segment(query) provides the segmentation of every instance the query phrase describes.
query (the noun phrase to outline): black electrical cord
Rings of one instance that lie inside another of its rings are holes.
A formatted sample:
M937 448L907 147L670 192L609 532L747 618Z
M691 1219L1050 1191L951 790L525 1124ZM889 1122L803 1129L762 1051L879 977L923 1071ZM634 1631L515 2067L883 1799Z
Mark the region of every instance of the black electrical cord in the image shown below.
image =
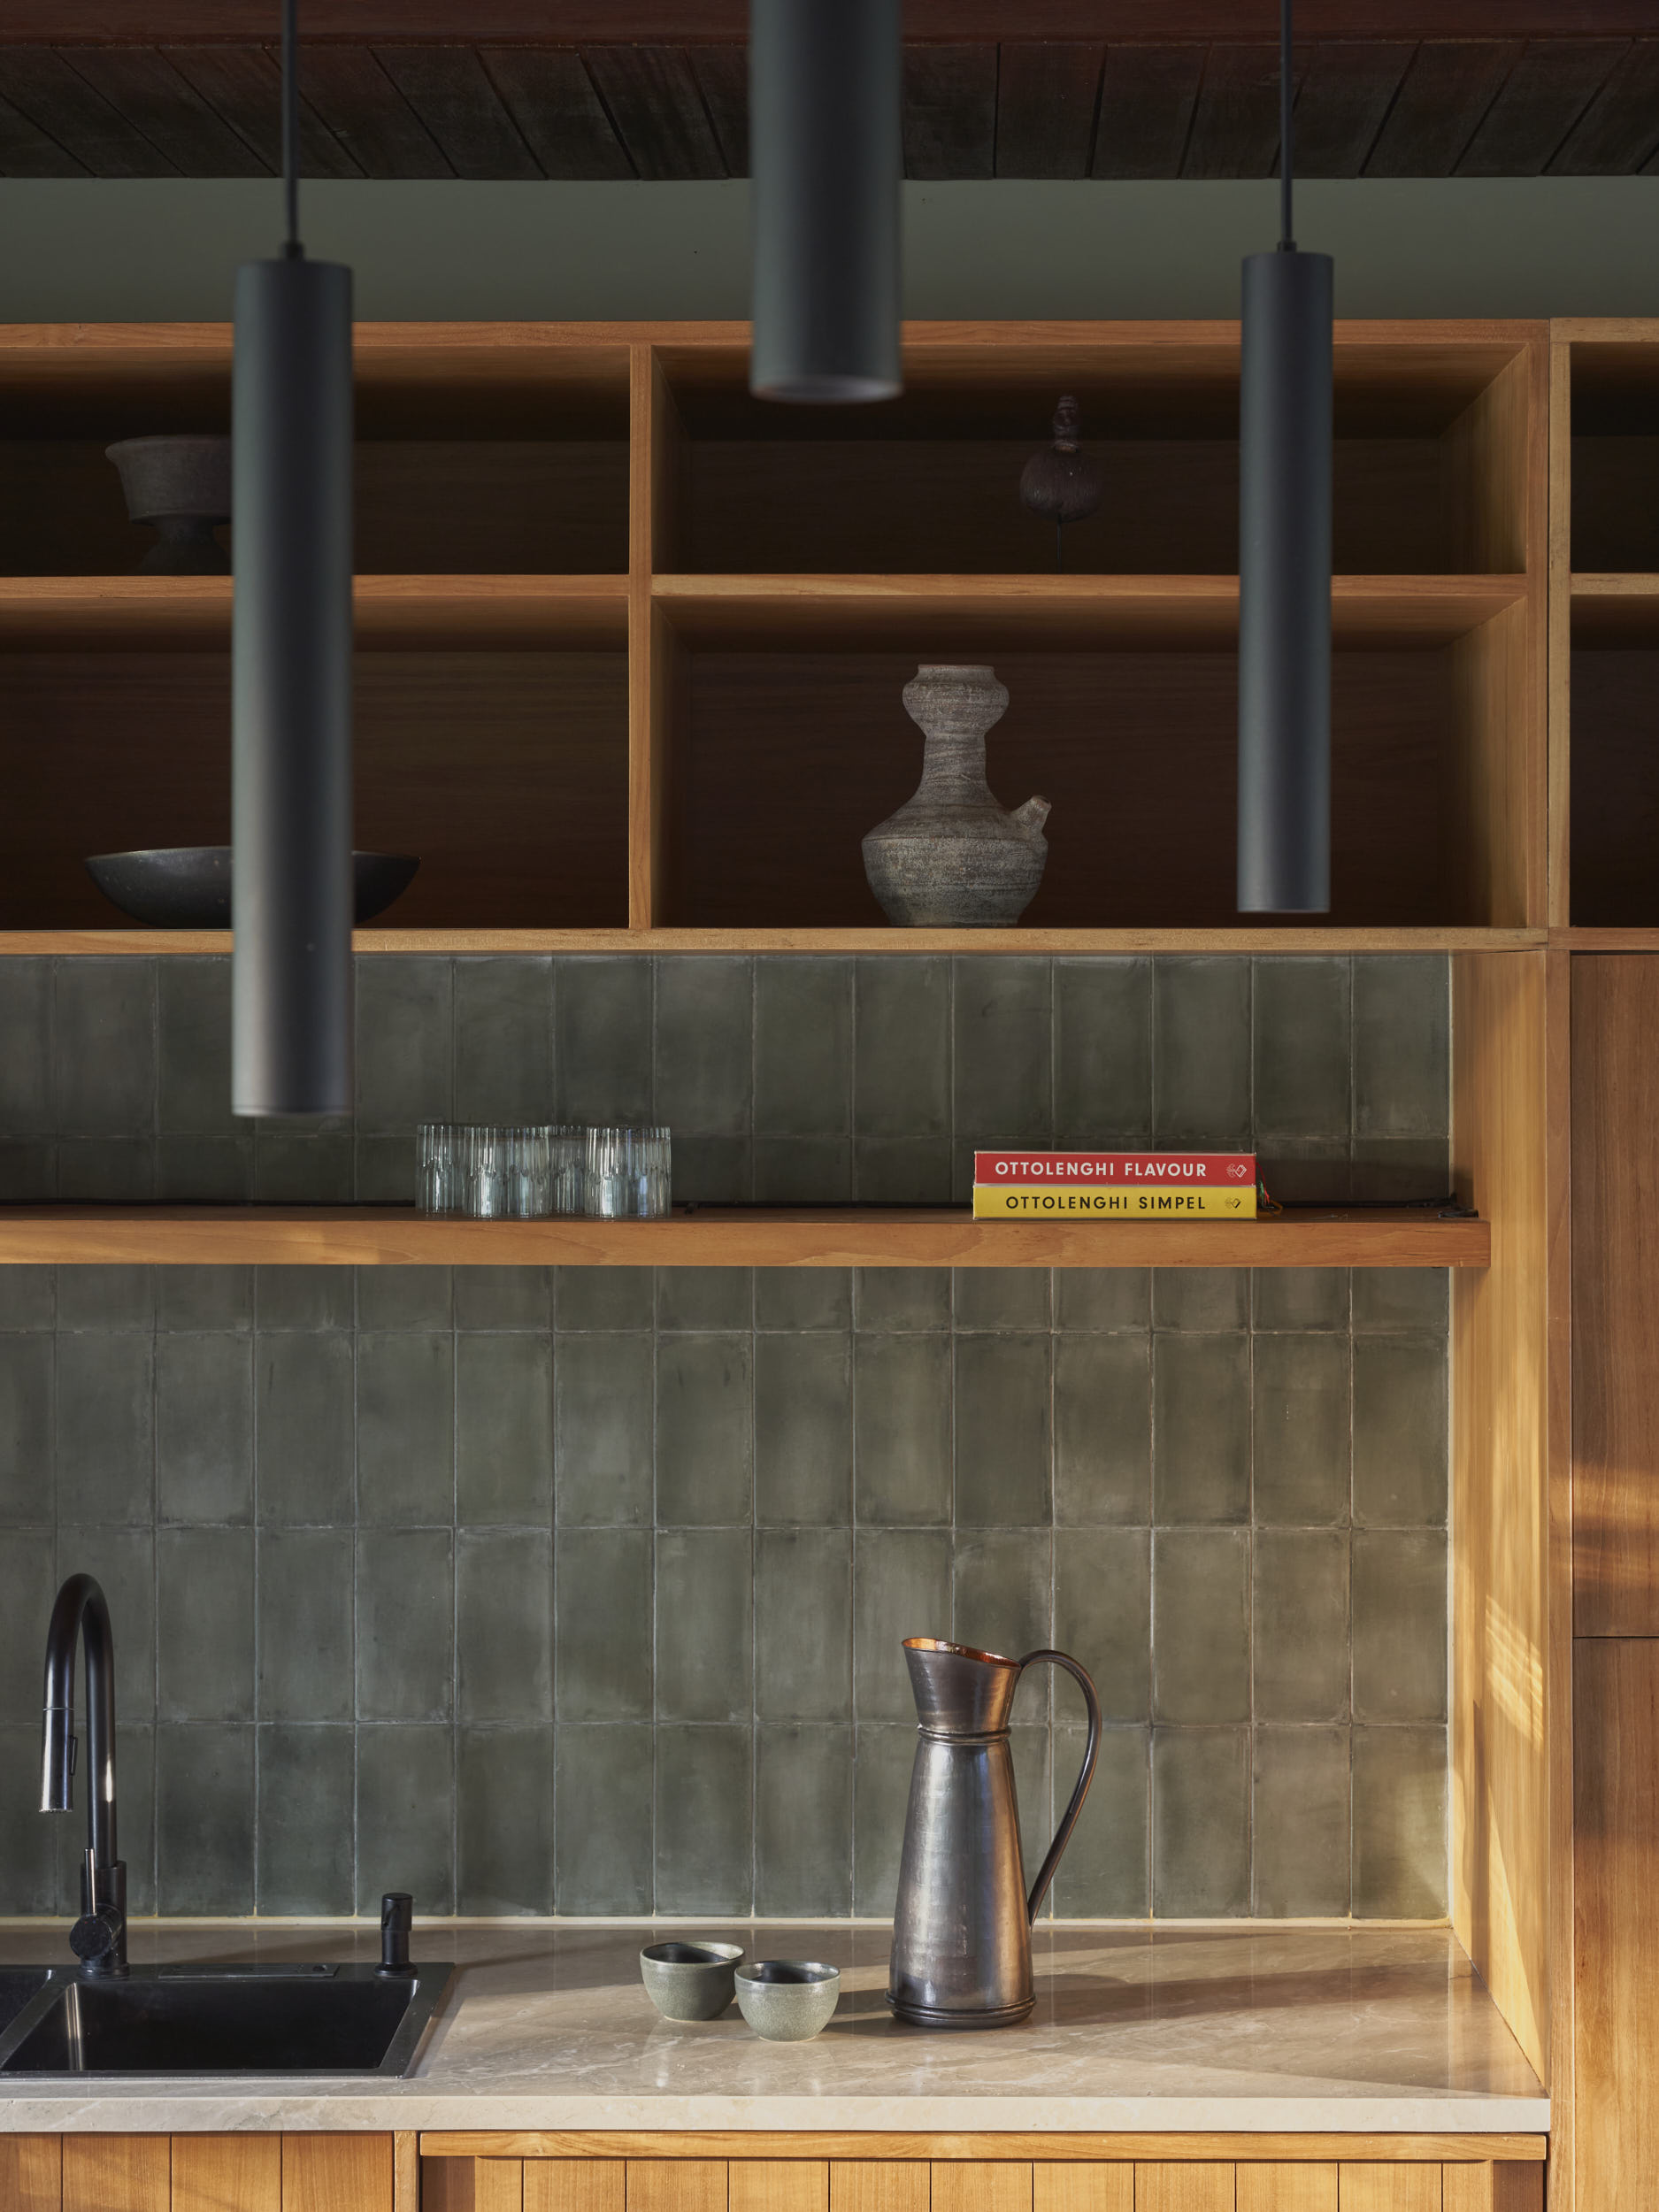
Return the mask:
M1292 36L1292 0L1280 0L1280 79L1279 88L1280 138L1279 157L1280 176L1280 251L1295 251L1293 219L1293 160L1292 134L1293 88Z
M298 169L297 0L282 0L281 38L281 89L280 127L285 218L284 257L303 258L303 248L298 234Z

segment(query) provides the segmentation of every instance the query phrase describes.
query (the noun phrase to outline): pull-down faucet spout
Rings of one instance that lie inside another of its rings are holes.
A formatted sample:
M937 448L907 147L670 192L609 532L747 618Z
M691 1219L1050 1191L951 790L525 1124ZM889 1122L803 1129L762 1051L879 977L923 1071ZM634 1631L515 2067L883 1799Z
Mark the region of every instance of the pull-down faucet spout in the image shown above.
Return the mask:
M66 1578L57 1594L49 1626L45 1666L42 1810L64 1811L72 1807L76 1751L73 1706L74 1668L77 1643L85 1640L88 1757L88 1848L81 1873L81 1914L71 1933L71 1944L88 1975L125 1975L127 1969L126 1869L117 1855L114 1709L113 1641L108 1607L100 1586L92 1577L81 1573Z

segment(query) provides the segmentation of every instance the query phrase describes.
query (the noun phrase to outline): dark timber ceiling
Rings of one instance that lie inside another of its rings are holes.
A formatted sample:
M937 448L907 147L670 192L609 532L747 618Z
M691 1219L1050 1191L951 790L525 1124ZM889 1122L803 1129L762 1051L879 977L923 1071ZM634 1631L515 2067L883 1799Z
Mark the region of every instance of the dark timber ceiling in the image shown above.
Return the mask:
M716 180L748 172L742 0L306 0L302 72L305 172L327 177ZM905 173L917 179L1264 178L1278 159L1275 0L912 0L906 15ZM1491 177L1659 173L1659 0L1302 0L1296 60L1296 165L1308 176ZM259 176L274 173L279 152L273 0L0 0L0 174L22 177Z

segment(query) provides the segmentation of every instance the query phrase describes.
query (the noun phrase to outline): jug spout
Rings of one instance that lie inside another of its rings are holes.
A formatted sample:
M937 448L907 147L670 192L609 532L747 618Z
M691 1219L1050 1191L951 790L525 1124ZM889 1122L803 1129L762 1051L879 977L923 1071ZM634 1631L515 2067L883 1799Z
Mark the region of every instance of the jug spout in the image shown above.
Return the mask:
M903 1647L921 1729L926 1733L945 1736L978 1736L1006 1731L1022 1665L1015 1659L933 1638L907 1638Z

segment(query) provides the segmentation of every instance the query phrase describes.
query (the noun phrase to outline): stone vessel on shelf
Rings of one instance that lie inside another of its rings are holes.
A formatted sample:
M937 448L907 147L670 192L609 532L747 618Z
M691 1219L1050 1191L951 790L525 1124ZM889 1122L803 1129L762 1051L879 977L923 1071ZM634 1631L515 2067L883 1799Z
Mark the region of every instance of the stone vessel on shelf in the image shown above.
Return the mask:
M902 694L906 710L925 733L922 780L911 799L863 838L866 879L888 919L901 926L987 927L1016 924L1039 888L1048 851L1041 829L1050 810L1048 801L1036 795L1011 812L1001 807L986 781L986 735L1007 708L1010 695L987 665L923 664Z
M183 575L227 574L231 563L214 531L231 518L231 440L227 436L180 434L127 439L105 449L119 473L131 521L152 526L158 536L138 565L138 573Z

